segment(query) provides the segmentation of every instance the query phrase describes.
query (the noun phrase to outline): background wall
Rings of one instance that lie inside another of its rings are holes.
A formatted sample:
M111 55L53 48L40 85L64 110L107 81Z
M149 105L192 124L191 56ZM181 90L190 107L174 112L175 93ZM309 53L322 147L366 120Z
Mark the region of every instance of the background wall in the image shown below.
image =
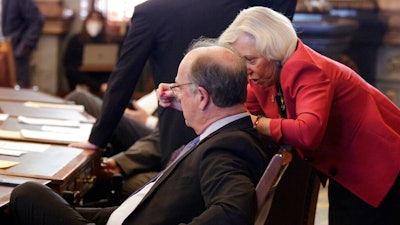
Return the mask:
M57 0L49 1L37 0L39 6L44 14L45 14L46 20L44 31L39 41L37 48L33 54L31 61L31 75L32 85L38 86L41 91L53 94L59 94L67 91L67 84L64 76L64 72L62 66L62 58L65 48L66 42L71 34L76 32L80 29L81 23L79 16L80 0Z

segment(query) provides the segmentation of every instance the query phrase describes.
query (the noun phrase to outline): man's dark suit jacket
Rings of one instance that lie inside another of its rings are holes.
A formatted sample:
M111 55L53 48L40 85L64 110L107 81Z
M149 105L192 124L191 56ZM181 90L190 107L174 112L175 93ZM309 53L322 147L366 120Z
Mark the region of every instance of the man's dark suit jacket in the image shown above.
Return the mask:
M125 220L124 224L152 224L175 225L179 224L240 225L253 224L256 202L254 189L267 164L268 160L263 151L262 143L253 127L250 117L246 117L235 121L223 127L211 134L203 140L194 148L185 153L176 163L166 169L163 174L130 216Z
M95 124L89 139L91 143L104 148L111 137L113 131L121 117L134 91L141 73L147 60L149 60L155 87L162 82L170 83L174 82L178 66L189 44L192 40L202 36L209 37L218 37L223 30L227 28L241 9L246 8L252 3L259 1L237 0L151 0L143 3L135 8L130 28L123 44L118 62L110 77L107 93L105 95L102 110L102 115ZM193 130L185 125L182 113L170 108L160 108L158 112L159 118L160 140L160 148L162 152L162 164L165 165L169 158L171 152L195 137ZM294 9L296 1L263 1L266 6L282 8L278 11L287 11L286 8Z

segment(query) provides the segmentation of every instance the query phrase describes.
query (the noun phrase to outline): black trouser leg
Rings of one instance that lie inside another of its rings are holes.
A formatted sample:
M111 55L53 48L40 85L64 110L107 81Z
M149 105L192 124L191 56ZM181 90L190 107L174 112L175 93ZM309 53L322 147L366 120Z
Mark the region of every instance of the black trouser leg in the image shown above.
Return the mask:
M86 225L91 224L91 222L82 217L79 213L68 204L63 198L48 187L35 182L28 182L23 184L22 184L15 188L11 195L9 207L10 209L10 213L15 224L22 225L24 224L29 225L72 225L70 224L79 225Z

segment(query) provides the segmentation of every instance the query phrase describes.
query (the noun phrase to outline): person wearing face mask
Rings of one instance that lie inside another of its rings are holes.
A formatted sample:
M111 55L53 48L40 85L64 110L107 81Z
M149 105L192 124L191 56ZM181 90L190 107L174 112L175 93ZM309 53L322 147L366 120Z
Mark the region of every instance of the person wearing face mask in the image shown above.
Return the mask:
M83 22L82 28L80 32L71 37L67 45L66 52L64 56L64 63L66 75L70 90L79 89L83 89L99 95L103 92L102 89L105 85L111 72L83 72L78 69L82 66L83 53L85 44L95 44L110 43L111 41L106 34L106 19L101 12L93 10L91 11Z

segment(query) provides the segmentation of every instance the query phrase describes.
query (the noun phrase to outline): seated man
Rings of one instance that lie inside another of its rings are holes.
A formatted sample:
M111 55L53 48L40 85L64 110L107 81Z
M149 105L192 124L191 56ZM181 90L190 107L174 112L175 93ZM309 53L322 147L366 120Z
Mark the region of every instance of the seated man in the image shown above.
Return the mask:
M249 225L254 223L256 203L255 187L268 162L263 150L262 142L254 128L250 117L245 106L247 77L245 64L242 58L228 48L208 44L195 46L184 58L179 67L175 85L161 84L157 91L161 105L182 109L187 124L199 135L196 142L188 144L167 167L158 176L129 198L120 207L74 209L48 187L32 182L20 185L12 192L9 208L15 224L50 224L67 225L94 224L172 224L189 223L217 225ZM225 90L236 90L229 93Z

